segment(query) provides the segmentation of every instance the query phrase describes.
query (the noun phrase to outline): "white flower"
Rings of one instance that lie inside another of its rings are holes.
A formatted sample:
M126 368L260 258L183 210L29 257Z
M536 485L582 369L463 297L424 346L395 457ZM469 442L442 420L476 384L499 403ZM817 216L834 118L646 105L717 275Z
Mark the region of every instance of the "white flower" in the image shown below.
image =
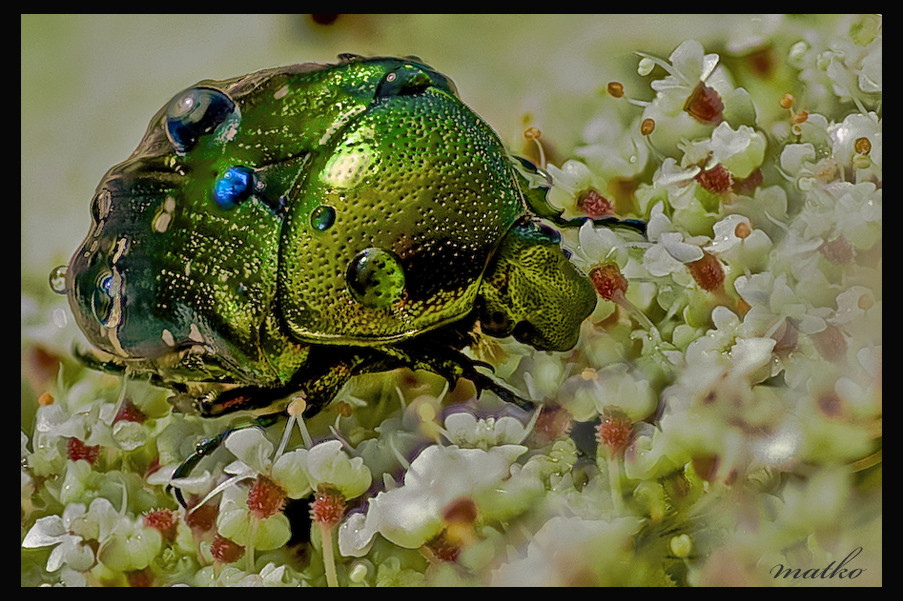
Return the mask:
M705 335L699 337L688 344L685 354L685 360L687 364L694 364L707 361L715 362L725 354L728 348L732 345L739 333L740 319L735 313L723 306L719 306L712 309L711 318L715 328L707 331Z
M687 236L676 229L668 217L664 214L663 203L658 203L653 209L647 225L647 237L653 243L646 251L643 258L643 265L650 274L657 277L673 275L678 283L689 286L692 281L692 277L686 268L685 264L701 259L704 254L701 246L709 240L702 236L693 237Z
M52 515L38 519L27 534L22 544L25 548L53 546L46 569L51 572L59 569L65 565L76 571L86 571L94 565L94 553L91 546L85 541L99 541L102 546L130 520L116 511L106 498L99 497L93 500L89 508L79 503L73 503L66 506L61 516Z
M511 464L528 449L519 445L505 445L492 447L487 450L432 445L423 450L413 462L405 475L403 485L393 490L381 492L371 500L366 513L352 513L340 526L338 536L341 555L359 557L367 553L375 535L379 534L394 544L407 548L417 548L438 534L443 527L442 509L451 502L462 497L472 497L479 491L494 485L508 477Z
M855 41L843 35L833 39L828 50L818 55L818 64L826 73L832 84L834 93L843 101L851 100L861 106L862 102L868 99L868 95L879 95L882 91L882 41L880 18L874 29L874 37L866 46L863 39Z
M529 429L522 424L520 420L510 416L505 416L498 418L491 417L478 419L469 412L455 412L446 417L444 427L446 438L453 444L463 448L478 448L486 450L491 447L508 444L520 444L529 433Z
M738 214L730 214L713 225L713 240L705 247L706 251L716 254L727 262L736 264L741 268L751 266L767 258L767 254L772 247L772 242L768 235L762 230L752 228L749 218Z
M664 189L668 192L668 203L676 209L687 208L693 199L696 186L695 178L702 170L698 165L690 165L686 167L680 167L675 159L668 156L653 176L653 184L655 188Z
M734 131L727 122L722 122L713 130L711 138L711 164L721 163L734 177L741 179L746 178L761 165L764 159L766 140L763 134L746 125L741 125Z
M832 124L826 128L832 143L832 154L840 162L845 165L855 165L854 158L857 153L856 148L857 141L863 138L868 141L868 157L876 168L875 173L879 178L881 176L882 156L882 121L873 111L866 114L860 113L853 113L849 115L840 123Z
M648 162L649 152L648 146L642 138L639 123L635 122L625 127L623 121L608 115L601 115L591 121L583 130L583 137L587 144L574 149L574 154L587 162L599 176L610 179L616 177L631 178L642 172Z
M622 270L628 262L628 244L614 229L603 227L594 227L591 221L587 221L580 228L578 232L578 240L579 244L571 259L584 273L588 273L594 266L609 263L616 263Z
M613 204L604 198L608 185L605 179L596 175L587 165L580 161L574 160L568 160L559 168L552 164L548 164L546 168L552 179L552 185L547 197L550 204L564 211L564 217L586 216L588 207L579 206L584 194L592 190L599 195L599 206L592 208L602 213L590 215L595 217L608 215L613 212Z
M598 370L598 377L591 380L598 390L595 396L596 411L601 414L608 408L615 408L633 421L638 421L646 418L654 411L658 402L658 397L647 378L641 373L636 370L632 370L626 363L617 363Z
M493 572L492 586L572 586L584 581L587 576L594 576L599 585L626 583L630 582L617 566L629 565L633 559L631 539L641 526L638 518L628 517L617 518L611 521L590 520L577 517L555 516L548 520L531 538L523 557L506 563Z
M546 169L552 178L552 189L549 194L549 201L556 205L563 208L565 204L558 202L553 202L557 192L563 192L573 198L582 191L588 188L601 185L604 190L605 182L595 176L585 163L575 160L567 160L560 168L551 163L547 164Z
M226 467L226 471L235 475L228 483L234 483L237 479L252 478L260 474L265 475L282 488L288 497L297 499L305 496L321 484L328 484L339 491L348 499L358 496L367 490L371 482L370 472L361 458L351 458L344 452L342 441L332 440L319 443L310 449L300 449L284 453L273 460L274 446L258 428L246 428L233 433L226 439L225 446L239 459Z
M869 46L869 51L865 58L861 61L858 77L859 88L864 92L869 93L878 93L882 92L882 74L883 70L882 51L882 46L880 38Z
M744 317L740 332L746 336L771 336L787 317L793 320L794 327L805 334L812 334L824 330L826 326L826 319L831 313L830 309L813 307L802 299L790 285L786 274L782 273L776 277L770 272L740 276L734 282L735 290L751 307Z
M882 203L883 191L871 182L854 183L848 182L834 182L831 184L810 192L809 197L813 201L799 218L799 222L806 225L806 235L813 237L820 237L827 241L841 234L857 249L868 249L881 240L882 226Z
M115 530L107 537L103 539L97 553L99 561L111 570L120 571L129 571L142 569L148 566L159 553L162 547L162 535L157 529L145 526L140 518L136 520L124 518L119 521Z
M289 474L301 469L305 471L311 489L315 490L321 485L328 485L337 490L347 499L353 499L365 493L372 483L371 473L361 457L351 457L345 452L343 443L338 440L328 440L313 446L310 450L302 449L288 453L279 458L273 468L273 477L284 478Z
M816 156L815 147L810 143L802 144L786 144L781 152L780 161L780 168L789 174L794 175L801 173L814 163Z
M771 363L772 351L776 343L774 339L765 337L740 338L731 348L729 352L732 365L732 371L736 374L749 378L755 381L756 377L752 376Z
M863 319L868 311L875 307L875 296L872 290L863 286L855 285L838 294L836 299L837 309L831 321L837 325L847 326L855 324Z
M684 110L688 98L699 82L706 82L718 91L726 91L723 85L717 85L722 82L719 76L712 77L719 65L719 57L716 53L705 54L702 44L695 40L687 40L680 44L669 57L669 63L641 54L639 55L651 59L668 71L669 75L664 78L651 82L651 86L657 93L656 102L666 115L675 115Z
M75 570L80 571L88 570L94 563L94 553L91 547L83 541L83 537L70 533L70 527L73 520L83 515L85 511L84 505L74 504L66 507L62 516L53 515L39 518L28 532L22 544L26 548L34 548L50 546L54 547L50 554L46 567L48 572L53 572L66 565Z
M228 486L223 490L216 520L216 527L218 533L242 546L250 546L256 549L267 550L283 546L290 539L291 529L288 519L282 511L261 518L252 518L252 514L248 504L249 496L249 489L237 486Z

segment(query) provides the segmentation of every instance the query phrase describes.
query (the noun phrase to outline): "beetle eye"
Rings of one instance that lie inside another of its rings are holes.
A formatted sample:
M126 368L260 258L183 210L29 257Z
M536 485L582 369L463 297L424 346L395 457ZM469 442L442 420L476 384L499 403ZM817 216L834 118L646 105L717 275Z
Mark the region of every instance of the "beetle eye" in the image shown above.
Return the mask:
M194 87L182 92L171 101L166 110L166 133L175 150L181 154L185 154L194 147L200 137L213 131L237 110L233 100L224 92L210 88Z

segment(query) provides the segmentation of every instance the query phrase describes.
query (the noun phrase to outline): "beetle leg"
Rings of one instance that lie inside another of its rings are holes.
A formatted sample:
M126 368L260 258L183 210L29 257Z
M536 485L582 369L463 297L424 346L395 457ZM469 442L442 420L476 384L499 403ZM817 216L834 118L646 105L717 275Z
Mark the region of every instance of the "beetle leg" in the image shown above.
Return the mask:
M415 341L410 343L379 349L410 369L423 369L443 376L453 389L460 377L469 380L476 386L478 396L484 390L490 390L503 400L528 411L535 409L535 403L522 397L517 393L489 376L478 371L477 367L493 369L491 365L471 358L456 350L450 348L429 346Z
M562 217L564 211L553 206L547 199L547 194L553 182L550 174L539 168L527 159L517 156L512 156L515 171L521 179L526 203L534 214L562 228L578 228L588 221L592 222L595 227L604 227L622 230L628 230L646 237L647 224L643 221L635 219L622 219L615 217L607 217L593 218L586 216L567 218Z
M103 354L93 348L86 350L76 345L72 346L72 354L80 363L89 369L105 373L120 374L126 372L126 365L111 355Z
M264 428L270 426L282 417L281 413L258 416L251 422L230 427L213 437L201 440L196 444L194 452L176 468L171 477L171 481L180 478L187 477L202 459L210 455L221 446L224 440L235 431L250 427L259 427ZM167 493L174 490L174 495L181 506L187 509L188 507L180 488L170 482L166 488Z

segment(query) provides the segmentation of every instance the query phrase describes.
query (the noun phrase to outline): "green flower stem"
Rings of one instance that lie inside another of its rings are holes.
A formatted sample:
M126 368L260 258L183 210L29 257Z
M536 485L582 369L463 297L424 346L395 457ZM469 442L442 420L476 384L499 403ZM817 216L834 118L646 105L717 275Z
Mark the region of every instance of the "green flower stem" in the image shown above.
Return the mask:
M247 542L245 559L246 571L249 573L255 573L254 540L259 522L258 518L256 518L252 514L249 525Z
M318 523L317 525L319 529L321 541L324 565L327 582L328 587L338 587L335 560L333 546L333 534L334 526Z
M608 464L609 480L613 506L617 515L623 514L625 510L625 506L623 500L623 493L621 485L620 468L621 467L620 458L614 454L610 454L607 460Z

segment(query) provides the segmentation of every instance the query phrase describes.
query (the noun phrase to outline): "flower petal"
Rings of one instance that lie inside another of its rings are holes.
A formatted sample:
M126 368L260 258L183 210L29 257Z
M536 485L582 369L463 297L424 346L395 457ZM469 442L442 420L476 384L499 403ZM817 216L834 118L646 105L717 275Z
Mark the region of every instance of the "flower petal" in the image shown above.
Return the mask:
M52 515L44 517L38 519L26 535L21 545L26 548L35 548L59 544L69 535L63 525L63 519L59 516Z
M274 445L268 440L259 428L244 428L230 434L226 439L224 444L227 449L243 462L259 473L268 473L272 465L272 456L274 452Z

